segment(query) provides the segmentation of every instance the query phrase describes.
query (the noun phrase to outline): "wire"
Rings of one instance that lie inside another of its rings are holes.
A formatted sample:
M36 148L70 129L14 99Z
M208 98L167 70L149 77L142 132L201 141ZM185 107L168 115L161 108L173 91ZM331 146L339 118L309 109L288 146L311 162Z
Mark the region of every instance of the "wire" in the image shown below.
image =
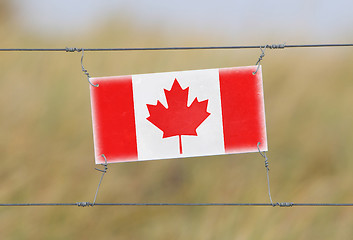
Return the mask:
M102 172L102 173L98 186L96 190L95 196L93 201L92 206L95 205L96 200L97 198L98 192L104 176L107 171L108 167L107 159L104 154L100 155L104 158L105 162L106 163L100 165L104 166L104 169L103 170L96 168L94 168L98 171ZM92 84L92 86L96 86L94 85Z
M4 204L0 204L0 206L77 206L77 203L2 203Z
M186 206L190 207L195 206L231 206L236 207L234 206L244 207L248 206L248 207L252 206L271 207L348 207L348 206L352 207L353 203L294 203L290 202L276 203L273 204L269 203L100 203L80 202L75 203L6 203L0 204L0 207L23 207L23 206L27 207L32 206L32 207L37 206L74 206L85 207L92 206L90 207L97 206L157 206L178 206L182 207Z
M234 49L251 49L266 48L273 49L296 48L306 48L329 47L353 47L353 43L347 43L345 44L303 44L289 45L283 44L261 45L235 46L207 46L185 47L147 47L125 48L67 48L69 47L63 48L0 48L0 51L9 52L15 51L22 52L34 52L38 51L43 52L57 52L61 51L68 52L81 52L82 50L87 51L160 51L165 50L169 51L174 50L211 50Z

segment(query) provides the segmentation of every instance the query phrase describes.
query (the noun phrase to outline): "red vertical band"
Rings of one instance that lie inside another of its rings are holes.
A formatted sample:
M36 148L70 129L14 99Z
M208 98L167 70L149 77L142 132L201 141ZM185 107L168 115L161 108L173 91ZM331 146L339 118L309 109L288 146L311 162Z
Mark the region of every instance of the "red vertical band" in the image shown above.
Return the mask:
M104 158L100 155L104 154L109 162L136 160L137 158L137 153L136 132L134 110L132 80L131 76L124 76L120 77L116 77L94 78L90 80L94 84L99 84L99 87L90 86L92 112L94 141L95 149L96 163L104 163Z
M226 153L247 152L253 152L258 151L256 143L261 142L260 149L267 152L267 144L265 122L264 103L261 73L261 69L254 75L251 73L256 70L256 67L246 67L244 68L235 68L219 69L223 124L224 138L225 149Z

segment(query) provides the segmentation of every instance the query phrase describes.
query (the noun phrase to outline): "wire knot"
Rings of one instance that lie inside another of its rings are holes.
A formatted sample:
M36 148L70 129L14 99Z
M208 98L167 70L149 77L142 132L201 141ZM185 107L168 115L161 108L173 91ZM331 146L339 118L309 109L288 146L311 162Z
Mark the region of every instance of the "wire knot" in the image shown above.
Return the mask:
M278 202L274 204L271 205L274 207L278 206L281 207L291 207L295 204L292 202Z
M281 44L278 44L266 45L266 48L273 49L284 49L285 47L285 43Z
M78 202L75 204L79 207L95 206L91 203L89 202L88 202Z
M67 52L80 52L84 50L81 48L74 48L76 47L72 48L66 47L65 50Z
M105 162L100 165L104 166L104 169L101 169L95 168L95 170L105 173L107 172L108 166L107 160L104 154L102 154L103 159L104 157Z
M258 142L257 146L258 150L261 155L265 160L265 168L269 171L270 170L269 167L269 162L265 152L261 152L260 147L259 149L259 145L262 143Z
M265 169L266 167L269 171L270 170L269 167L269 163L267 157L265 160Z

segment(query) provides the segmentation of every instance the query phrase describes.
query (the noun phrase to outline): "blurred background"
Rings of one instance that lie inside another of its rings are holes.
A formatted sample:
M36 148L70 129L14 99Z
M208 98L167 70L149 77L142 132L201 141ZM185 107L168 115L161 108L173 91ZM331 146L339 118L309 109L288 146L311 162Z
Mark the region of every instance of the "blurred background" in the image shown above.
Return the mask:
M352 2L347 0L249 1L136 1L0 0L0 48L60 48L71 47L86 48L191 46L289 44L353 43ZM0 180L0 202L5 203L93 201L94 196L101 174L95 170L90 107L89 86L81 70L80 53L50 52L0 52L0 147L1 157ZM272 197L275 202L308 202L353 203L353 163L352 159L353 131L353 48L333 48L268 50L262 62L269 152ZM0 207L0 239L350 239L353 234L353 215L350 207L296 207L290 208L250 207ZM96 202L235 202L269 202L264 161L258 153L225 156L115 164L109 165ZM254 65L261 53L259 49L249 50L220 50L141 52L86 52L84 63L92 77L185 70Z

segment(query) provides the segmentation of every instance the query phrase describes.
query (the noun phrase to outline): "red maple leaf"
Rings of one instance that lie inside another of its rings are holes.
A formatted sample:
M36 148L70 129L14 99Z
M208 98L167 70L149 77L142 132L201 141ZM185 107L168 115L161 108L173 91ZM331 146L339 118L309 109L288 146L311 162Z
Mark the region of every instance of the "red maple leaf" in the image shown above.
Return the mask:
M189 87L182 89L176 78L170 90L163 89L165 94L168 106L167 109L158 99L156 105L147 104L147 106L150 116L146 119L158 128L163 131L163 138L166 138L174 136L179 136L180 155L182 153L182 147L181 136L186 135L197 136L196 130L205 119L211 114L207 112L208 99L200 102L196 97L188 108L187 104L189 91Z

